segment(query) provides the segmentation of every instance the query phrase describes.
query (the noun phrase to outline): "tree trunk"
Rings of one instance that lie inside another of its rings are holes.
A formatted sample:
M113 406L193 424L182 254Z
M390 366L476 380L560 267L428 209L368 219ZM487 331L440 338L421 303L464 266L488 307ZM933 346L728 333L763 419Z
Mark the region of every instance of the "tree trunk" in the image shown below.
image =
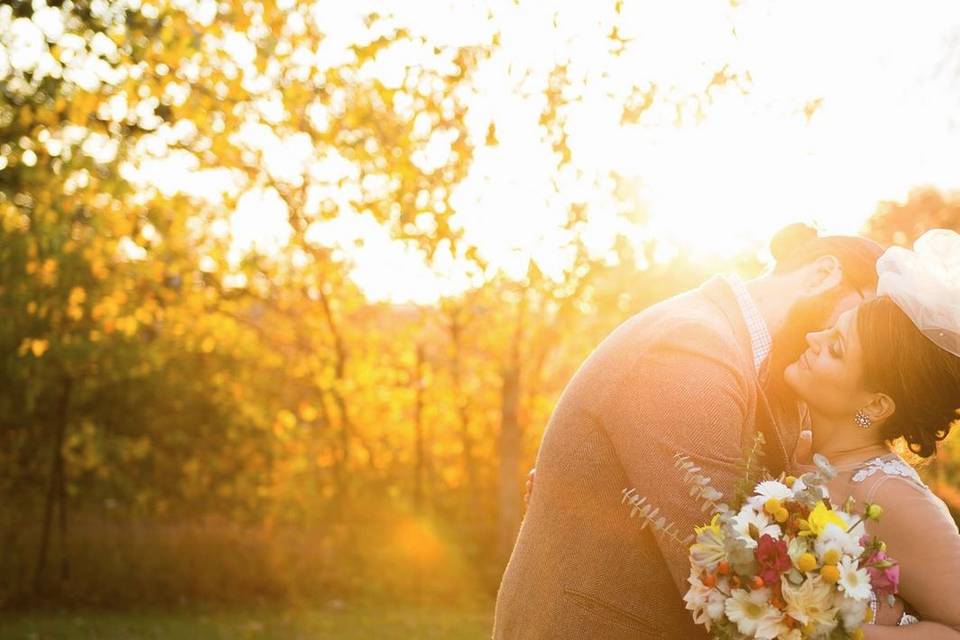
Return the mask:
M522 450L522 428L520 420L520 379L521 367L520 348L523 337L524 319L526 308L526 296L524 292L517 310L517 319L509 359L502 376L501 403L501 422L498 443L499 454L498 493L498 557L504 563L509 559L522 518L522 499L520 477L520 469Z
M451 362L451 370L462 450L463 463L466 480L465 484L468 491L475 490L476 482L473 455L473 440L469 430L469 421L468 404L463 390L462 373L462 333L463 327L458 314L454 312L451 316L449 328L452 346Z
M68 419L68 411L72 382L69 378L65 378L54 424L54 438L52 455L50 480L45 501L43 525L35 575L35 591L39 594L42 589L53 525L54 508L56 503L58 514L60 537L60 580L64 582L69 576L69 562L67 548L67 509L66 480L63 453L63 446Z
M509 559L521 520L521 507L522 499L519 482L519 473L521 458L522 436L519 418L519 369L516 363L511 363L503 373L501 425L498 444L499 449L498 524L498 557L503 562Z
M424 373L423 369L424 353L423 345L418 343L416 347L416 361L413 382L415 390L414 421L415 443L414 498L414 506L417 514L422 514L424 502L424 484L427 464L423 418L424 396Z

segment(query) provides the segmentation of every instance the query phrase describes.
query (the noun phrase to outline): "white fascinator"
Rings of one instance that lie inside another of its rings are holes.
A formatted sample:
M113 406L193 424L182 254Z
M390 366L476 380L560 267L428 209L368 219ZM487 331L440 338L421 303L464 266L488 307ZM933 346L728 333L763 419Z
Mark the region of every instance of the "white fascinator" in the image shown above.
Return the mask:
M878 279L877 294L889 296L909 317L922 333L943 349L960 357L960 233L946 229L935 229L927 232L915 242L912 251L902 247L891 247L877 260Z

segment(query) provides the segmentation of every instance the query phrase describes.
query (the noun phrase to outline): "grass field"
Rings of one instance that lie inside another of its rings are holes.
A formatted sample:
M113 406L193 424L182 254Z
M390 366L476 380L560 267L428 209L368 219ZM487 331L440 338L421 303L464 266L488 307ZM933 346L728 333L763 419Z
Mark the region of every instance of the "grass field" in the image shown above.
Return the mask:
M222 611L200 613L170 612L117 613L111 612L66 612L0 613L0 636L3 640L106 639L141 640L149 639L178 640L263 639L267 638L317 640L478 640L489 638L492 619L492 607L476 607L461 609L365 606L281 611L276 610Z

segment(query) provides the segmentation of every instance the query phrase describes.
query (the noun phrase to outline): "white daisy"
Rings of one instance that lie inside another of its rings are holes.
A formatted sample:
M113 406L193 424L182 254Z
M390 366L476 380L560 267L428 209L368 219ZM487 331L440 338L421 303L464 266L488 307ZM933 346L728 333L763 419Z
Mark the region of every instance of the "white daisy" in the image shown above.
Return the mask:
M788 499L793 496L791 489L784 484L778 481L769 480L769 481L760 482L755 489L755 494L762 496L766 499L775 498L782 501Z
M767 534L774 538L779 538L781 534L781 530L778 524L772 522L769 516L765 513L754 508L747 503L733 519L733 527L739 537L743 542L744 546L748 548L755 548L758 542L752 538L749 532L751 523L759 531L759 535Z
M859 557L863 552L863 547L860 543L860 535L857 535L856 530L848 532L835 524L830 523L826 525L821 533L817 538L815 545L815 549L818 556L822 558L824 554L828 550L833 549L845 556Z
M839 586L849 598L856 600L865 601L869 599L872 588L867 570L858 567L858 560L845 557L841 561L838 567L840 574Z
M770 604L770 589L764 588L748 592L741 589L735 589L732 593L730 598L725 601L725 612L728 619L737 624L739 632L746 636L760 640L774 640L783 629L782 621L783 617L782 613Z

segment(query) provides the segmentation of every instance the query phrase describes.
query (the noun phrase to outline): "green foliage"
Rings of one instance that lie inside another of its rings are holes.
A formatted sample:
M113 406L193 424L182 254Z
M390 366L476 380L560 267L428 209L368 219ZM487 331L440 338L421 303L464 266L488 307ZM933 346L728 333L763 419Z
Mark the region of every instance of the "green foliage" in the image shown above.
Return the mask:
M763 449L766 444L765 438L759 430L754 436L751 445L750 450L746 452L743 458L737 462L738 474L738 479L734 489L732 508L735 512L740 510L756 486L764 477L766 471L762 464L763 454Z

